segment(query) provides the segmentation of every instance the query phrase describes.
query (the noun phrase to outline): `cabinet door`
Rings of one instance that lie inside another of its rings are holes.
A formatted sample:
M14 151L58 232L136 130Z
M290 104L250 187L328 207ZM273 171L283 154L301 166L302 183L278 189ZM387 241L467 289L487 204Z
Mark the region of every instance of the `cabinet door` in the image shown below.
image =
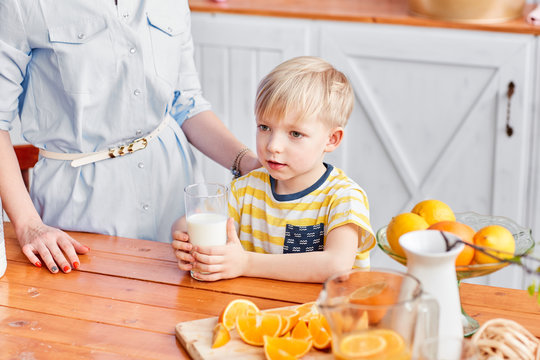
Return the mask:
M533 62L536 76L533 97L536 101L534 105L533 126L532 132L534 141L533 142L531 174L531 201L529 214L528 218L532 228L533 236L535 236L537 241L534 253L535 256L540 259L540 236L539 238L540 230L540 146L540 142L537 140L540 139L540 53L540 37L536 37L536 61ZM539 280L537 275L529 275L529 282L536 280L537 285ZM538 266L538 263L530 262L531 267Z
M236 136L250 148L255 150L255 129L254 106L257 84L270 70L283 61L289 58L309 53L308 38L308 21L264 17L198 13L193 13L192 24L196 63L202 85L203 94L212 104L213 110ZM231 178L230 172L197 152L198 159L207 180L228 183Z
M434 198L447 202L456 212L465 211L506 216L523 225L526 220L528 173L530 150L531 105L533 36L511 34L385 25L336 23L328 22L323 25L320 32L321 55L346 73L353 84L356 97L355 109L347 127L344 145L332 156L334 163L341 167L366 190L371 204L372 224L375 229L387 224L393 215L411 210L414 204L423 199ZM497 279L494 285L522 288L522 271L510 267L491 276ZM373 266L386 262L386 255L374 253ZM509 105L506 93L511 82L516 87ZM506 132L507 114L514 133L510 136Z

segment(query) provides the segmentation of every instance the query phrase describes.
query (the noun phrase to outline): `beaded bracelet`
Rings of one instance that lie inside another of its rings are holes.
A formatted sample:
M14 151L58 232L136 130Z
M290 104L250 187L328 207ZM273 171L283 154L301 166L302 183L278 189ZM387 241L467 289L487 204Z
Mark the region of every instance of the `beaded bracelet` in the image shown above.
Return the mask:
M241 160L246 154L249 150L249 148L248 147L244 147L238 152L231 168L231 172L233 176L234 180L235 179L241 176L241 173L239 168Z

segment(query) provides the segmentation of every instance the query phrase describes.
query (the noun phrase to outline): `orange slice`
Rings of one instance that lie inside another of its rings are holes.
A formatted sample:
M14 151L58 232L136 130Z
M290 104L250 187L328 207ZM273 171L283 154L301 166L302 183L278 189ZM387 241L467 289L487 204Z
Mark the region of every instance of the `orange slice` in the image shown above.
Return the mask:
M274 346L268 346L267 348L266 344L264 349L265 359L268 360L297 360L298 358L294 356L289 354L284 350L281 349Z
M236 322L236 318L241 315L244 315L250 313L257 313L259 310L257 306L251 301L246 299L235 299L228 303L224 309L221 313L218 321L224 325L226 329L230 331L230 330L234 329Z
M394 360L403 359L410 359L410 353L403 340L397 332L387 329L375 329L351 334L343 338L340 342L338 349L339 355L346 358L381 359L390 359Z
M291 333L291 337L298 339L306 340L310 340L312 336L308 329L308 327L304 321L298 321L294 328L292 329Z
M318 316L320 317L315 317L311 318L308 325L308 329L311 335L313 342L313 347L320 350L329 348L331 345L331 334L327 328L323 324L322 319L321 321L322 316Z
M297 359L305 355L310 351L312 344L312 340L305 340L288 337L276 337L264 336L264 351L267 360Z
M340 353L349 358L366 358L383 352L387 346L386 340L381 336L368 332L364 332L350 335L344 338L339 345Z
M263 339L265 335L274 337L279 336L282 324L282 317L277 314L270 314L261 312L259 313L249 313L245 315L238 316L236 319L236 328L238 333L242 340L248 344L252 345L261 346L265 344Z
M408 352L403 339L398 333L392 330L386 329L380 329L375 332L384 338L387 344L388 355L400 354L404 352Z
M331 334L331 329L329 324L326 318L321 314L320 317L321 324L324 329L330 334Z
M299 317L301 317L306 314L306 313L311 312L314 310L316 311L316 307L315 302L309 302L297 306L296 309L299 313Z
M230 338L230 334L229 332L223 324L218 322L214 328L213 333L212 348L217 348L222 346L229 342Z
M396 301L398 294L397 290L392 288L391 284L385 281L382 281L364 286L359 288L349 295L349 302L352 303L361 305L388 305L392 304ZM378 309L368 310L369 324L378 324L386 314L387 310L384 306L382 306Z
M295 326L298 321L299 315L298 311L295 309L272 309L270 310L265 310L264 313L279 314L282 318L282 328L280 331L280 336L284 335L288 332Z
M311 302L299 306L297 309L299 313L299 320L305 321L307 323L309 322L311 318L320 316L320 314L315 302Z
M350 301L355 302L371 299L379 295L386 289L388 285L386 281L380 281L364 286L360 287L350 294Z

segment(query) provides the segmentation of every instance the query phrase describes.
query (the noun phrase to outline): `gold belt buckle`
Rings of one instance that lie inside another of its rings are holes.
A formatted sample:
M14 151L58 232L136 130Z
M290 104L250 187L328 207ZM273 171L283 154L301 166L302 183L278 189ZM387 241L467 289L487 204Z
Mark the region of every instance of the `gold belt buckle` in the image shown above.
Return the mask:
M147 139L143 137L144 138L139 138L135 140L126 146L124 145L123 145L118 148L114 148L109 149L109 153L108 154L110 158L114 158L117 157L122 156L128 153L132 153L136 151L141 150L147 147L148 143ZM139 144L143 144L139 147L134 149L134 146ZM116 149L118 149L118 155L115 155L115 153ZM126 148L127 147L127 152L125 152Z

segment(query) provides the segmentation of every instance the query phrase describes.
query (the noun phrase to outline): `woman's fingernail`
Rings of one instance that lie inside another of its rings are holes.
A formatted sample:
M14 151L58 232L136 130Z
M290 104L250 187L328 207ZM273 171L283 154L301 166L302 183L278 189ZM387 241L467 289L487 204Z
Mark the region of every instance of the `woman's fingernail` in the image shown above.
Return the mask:
M85 246L89 252L90 248L87 246Z
M37 267L41 268L42 266L41 262L40 261L36 261L34 265Z
M52 272L55 273L59 270L58 269L57 266L53 266L51 269Z
M73 262L73 267L74 269L78 269L80 265L79 262Z
M66 265L67 266L64 266L63 270L64 272L68 272L70 269L70 267Z

